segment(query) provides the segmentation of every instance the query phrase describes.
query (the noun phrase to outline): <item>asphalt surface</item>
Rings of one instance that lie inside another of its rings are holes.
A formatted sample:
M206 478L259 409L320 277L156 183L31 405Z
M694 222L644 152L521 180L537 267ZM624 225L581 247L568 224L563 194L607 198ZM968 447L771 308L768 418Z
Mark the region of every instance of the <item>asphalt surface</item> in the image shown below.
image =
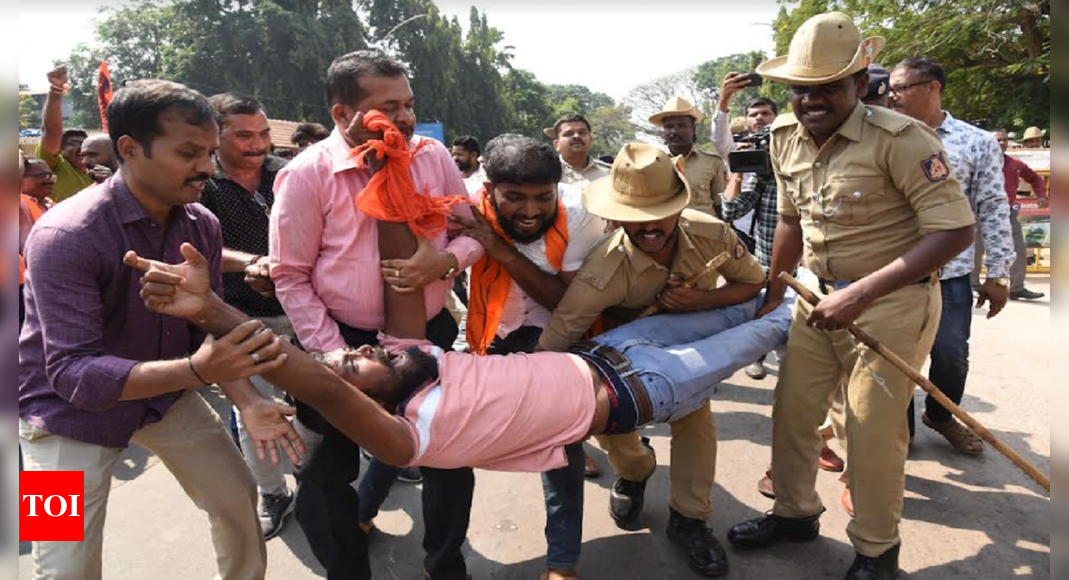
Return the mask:
M1051 503L1047 494L992 448L978 459L958 455L934 433L920 425L907 470L902 577L917 580L971 579L976 580L1043 579L1051 578ZM1036 303L1011 303L1004 315L990 321L978 310L974 317L972 369L964 408L1046 474L1051 472L1051 307L1049 298ZM206 519L185 496L167 469L142 449L128 451L114 482L106 530L104 577L127 579L210 579L216 572ZM650 484L639 531L623 532L614 526L606 511L612 476L587 483L582 578L602 580L670 580L698 578L666 537L669 440L664 426L649 431L661 463ZM479 472L466 556L470 571L477 580L534 580L545 570L544 509L540 477L536 475ZM720 443L713 527L722 541L731 525L769 511L773 503L758 494L755 485L769 462L774 377L755 383L740 373L721 388L714 400ZM733 579L841 579L855 556L844 532L849 518L839 504L842 487L835 474L820 474L818 485L829 511L823 519L823 538L812 544L786 546L764 553L741 553L729 548ZM388 580L422 579L422 530L419 487L398 483L381 516L371 546L375 577ZM282 535L269 543L269 579L300 580L323 576L297 525L291 520ZM32 578L28 544L20 545L19 580ZM1050 276L1031 277L1029 287L1050 294ZM218 410L226 407L214 394L206 395ZM604 455L597 449L592 455L607 468Z

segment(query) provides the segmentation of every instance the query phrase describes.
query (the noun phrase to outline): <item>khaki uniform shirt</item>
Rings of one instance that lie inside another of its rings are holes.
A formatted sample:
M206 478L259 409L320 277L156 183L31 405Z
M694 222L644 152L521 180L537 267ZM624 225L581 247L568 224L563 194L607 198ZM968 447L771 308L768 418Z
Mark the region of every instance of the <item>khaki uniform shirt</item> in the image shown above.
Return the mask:
M880 108L869 108L859 103L855 112L821 149L793 115L783 115L773 125L771 152L779 186L779 214L800 219L803 230L805 264L823 279L852 282L874 273L909 251L923 236L933 232L959 229L975 224L975 217L958 181L953 175L941 142L931 129L912 118Z
M676 253L671 270L665 268L634 246L622 227L593 250L569 287L542 336L540 345L543 350L561 352L580 341L600 315L605 314L604 322L607 329L632 321L657 300L670 276L684 280L701 271L709 261L726 251L732 258L717 271L702 278L695 287L707 291L716 289L721 276L729 282L760 284L765 280L764 272L755 258L749 254L730 226L708 215L691 210L685 210L680 221Z
M574 168L561 157L561 161L563 172L561 183L569 185L578 185L584 188L596 180L609 175L611 171L611 166L589 156L587 165L583 170L579 171Z
M691 202L689 208L719 218L723 215L721 208L721 194L726 191L727 183L727 166L719 155L702 151L697 149L693 149L688 155L677 157L684 163L684 173L691 189Z

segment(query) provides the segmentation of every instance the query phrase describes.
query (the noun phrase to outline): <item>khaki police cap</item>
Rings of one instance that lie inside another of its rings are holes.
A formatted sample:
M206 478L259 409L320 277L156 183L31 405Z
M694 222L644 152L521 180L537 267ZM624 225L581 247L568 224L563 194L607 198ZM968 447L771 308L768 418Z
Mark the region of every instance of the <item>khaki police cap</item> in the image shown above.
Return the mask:
M1022 140L1040 139L1046 136L1046 132L1035 126L1033 126L1026 129L1023 135Z
M699 123L704 119L704 115L698 108L682 97L677 97L673 98L665 104L662 111L650 117L649 122L654 125L661 126L665 118L683 116L689 116L694 118L695 122Z
M760 75L773 81L804 86L820 85L835 82L865 69L874 62L887 41L881 37L873 37L863 40L859 29L850 17L840 12L832 12L812 17L801 26L792 40L788 55L775 58L760 65L757 70Z
M633 223L661 220L681 212L689 205L691 194L681 166L667 153L651 145L640 143L632 143L624 146L616 157L609 176L599 179L586 188L583 195L583 204L590 213L610 221Z

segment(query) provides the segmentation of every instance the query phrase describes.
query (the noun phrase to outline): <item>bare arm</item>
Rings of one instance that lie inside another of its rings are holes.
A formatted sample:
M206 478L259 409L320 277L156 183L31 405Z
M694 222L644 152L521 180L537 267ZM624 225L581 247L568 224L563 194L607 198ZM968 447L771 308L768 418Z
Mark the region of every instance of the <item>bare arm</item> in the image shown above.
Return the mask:
M800 219L796 216L781 216L775 233L771 266L769 274L770 284L765 303L757 315L762 316L776 309L783 301L787 286L779 277L781 273L793 274L801 260L803 249L803 235Z
M336 428L378 458L391 465L405 465L411 461L415 447L411 431L403 420L391 415L357 388L286 341L279 341L281 356L285 356L285 364L271 371L259 373L265 379L316 409ZM150 309L161 314L187 318L208 334L221 337L251 319L247 315L227 305L209 289L206 261L193 247L187 244L181 248L188 262L177 266L144 260L131 253L125 258L125 263L144 272L142 298Z
M63 130L62 105L64 88L68 81L68 73L66 67L61 66L47 74L51 87L46 98L43 113L43 122L41 146L46 153L53 155L59 155L61 151L61 145Z
M384 284L385 310L385 333L393 337L407 339L425 339L427 322L424 290L420 288L409 292L399 292L388 284ZM382 260L405 260L415 254L420 243L405 223L394 223L379 221L378 227L380 256ZM425 239L423 243L430 244Z
M244 252L228 248L222 249L222 273L244 273L251 260L255 257L260 257Z

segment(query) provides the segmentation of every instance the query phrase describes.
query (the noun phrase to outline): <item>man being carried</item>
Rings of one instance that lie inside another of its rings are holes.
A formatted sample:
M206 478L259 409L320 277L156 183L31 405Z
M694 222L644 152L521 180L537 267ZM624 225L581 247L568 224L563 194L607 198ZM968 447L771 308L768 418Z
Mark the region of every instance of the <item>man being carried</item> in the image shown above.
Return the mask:
M495 470L542 472L566 466L564 447L595 434L624 434L650 424L667 422L677 412L704 404L716 384L732 375L760 352L767 352L785 340L794 298L791 294L773 313L755 320L759 297L738 305L698 313L646 318L579 345L575 354L549 353L481 356L463 353L443 353L424 339L426 323L419 310L407 307L406 300L419 301L422 290L402 295L388 291L386 332L405 339L386 339L390 349L367 346L313 357L288 344L280 344L287 363L264 377L314 407L341 432L389 464L453 468L469 466ZM181 249L186 262L177 266L146 260L131 251L124 262L144 272L141 297L152 312L188 319L211 334L225 334L249 318L223 302L211 289L206 259L188 243ZM382 255L413 253L416 243L408 230L379 235ZM642 344L624 344L636 333L646 337Z

